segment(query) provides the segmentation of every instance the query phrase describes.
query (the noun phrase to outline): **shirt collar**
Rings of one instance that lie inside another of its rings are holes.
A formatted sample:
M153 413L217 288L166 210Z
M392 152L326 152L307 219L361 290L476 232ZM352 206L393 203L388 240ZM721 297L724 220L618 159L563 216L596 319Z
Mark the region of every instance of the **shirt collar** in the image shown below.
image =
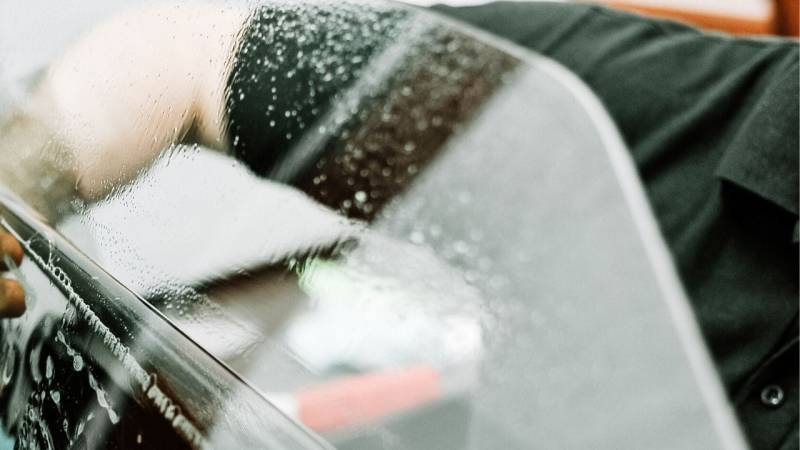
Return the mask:
M800 149L798 134L798 126L800 119L798 112L798 68L795 64L786 74L768 89L750 111L730 143L716 170L717 176L726 180L763 198L798 216L798 172Z

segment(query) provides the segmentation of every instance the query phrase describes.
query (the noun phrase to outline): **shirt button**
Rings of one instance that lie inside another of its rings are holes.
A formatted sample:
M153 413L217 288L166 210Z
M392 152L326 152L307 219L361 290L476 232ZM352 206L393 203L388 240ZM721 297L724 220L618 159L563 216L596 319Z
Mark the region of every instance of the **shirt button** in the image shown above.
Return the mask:
M784 391L780 386L776 385L769 385L764 388L761 392L760 398L763 404L768 407L775 408L781 405L784 399Z

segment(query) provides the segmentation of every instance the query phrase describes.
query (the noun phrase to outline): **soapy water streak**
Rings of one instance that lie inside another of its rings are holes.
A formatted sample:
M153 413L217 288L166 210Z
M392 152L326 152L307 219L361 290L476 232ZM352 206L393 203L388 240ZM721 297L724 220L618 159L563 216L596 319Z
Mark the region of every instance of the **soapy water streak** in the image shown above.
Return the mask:
M56 337L56 341L61 343L65 348L65 350L69 356L73 358L73 370L77 372L83 368L84 364L83 358L81 354L77 351L72 348L66 341L64 334L59 330Z
M29 241L22 239L10 224L3 218L0 223L7 230L22 244L30 258L43 270L49 273L61 286L67 294L67 299L80 315L89 325L94 332L102 338L104 344L119 361L130 376L139 383L146 397L160 413L173 427L180 436L195 448L205 447L205 439L195 425L185 416L181 412L177 404L162 391L156 384L156 375L148 373L135 359L131 354L129 350L97 316L74 290L71 285L71 281L67 275L61 268L54 265L51 251L47 262L32 249Z

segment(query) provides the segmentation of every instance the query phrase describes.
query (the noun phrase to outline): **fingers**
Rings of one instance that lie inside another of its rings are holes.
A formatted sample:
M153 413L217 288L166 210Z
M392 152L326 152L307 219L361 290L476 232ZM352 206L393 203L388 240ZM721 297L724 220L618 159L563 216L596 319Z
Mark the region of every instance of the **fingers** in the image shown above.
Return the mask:
M25 299L24 290L18 281L9 279L0 279L0 318L17 317L23 314L25 310ZM7 270L11 269L5 262L5 256L10 257L14 264L18 265L22 263L23 251L21 244L11 235L0 228L0 270Z
M8 255L13 261L17 265L21 264L23 256L23 249L19 242L10 234L0 229L0 270L9 270L11 267L6 267L4 255Z
M0 318L17 317L21 315L25 312L25 300L24 291L20 283L15 280L7 279L0 279Z

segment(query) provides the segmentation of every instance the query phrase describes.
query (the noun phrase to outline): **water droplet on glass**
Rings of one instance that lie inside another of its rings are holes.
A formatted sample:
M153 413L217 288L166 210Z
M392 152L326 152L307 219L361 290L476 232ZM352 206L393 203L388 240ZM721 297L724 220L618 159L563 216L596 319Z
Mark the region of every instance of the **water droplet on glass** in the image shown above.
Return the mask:
M75 371L79 371L83 369L84 363L83 359L81 355L75 355L73 358L73 370Z
M50 392L50 396L53 402L56 406L60 407L60 392L55 390L51 390Z
M45 375L47 379L51 379L52 378L54 373L54 369L52 359L48 354L48 356L46 360L46 368Z

